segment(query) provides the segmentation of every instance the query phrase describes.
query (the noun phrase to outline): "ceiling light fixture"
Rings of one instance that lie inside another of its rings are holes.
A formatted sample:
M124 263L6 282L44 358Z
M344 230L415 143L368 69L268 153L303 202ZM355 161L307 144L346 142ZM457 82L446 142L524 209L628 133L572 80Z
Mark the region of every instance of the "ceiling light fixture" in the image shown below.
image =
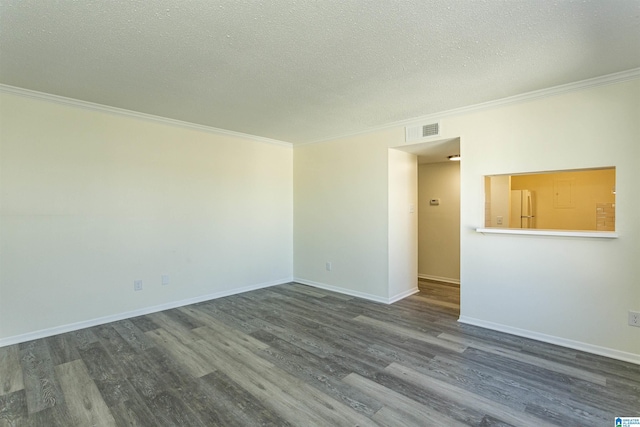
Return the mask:
M452 155L448 156L448 159L451 161L460 161L461 159L461 158L460 154L454 154L456 155Z

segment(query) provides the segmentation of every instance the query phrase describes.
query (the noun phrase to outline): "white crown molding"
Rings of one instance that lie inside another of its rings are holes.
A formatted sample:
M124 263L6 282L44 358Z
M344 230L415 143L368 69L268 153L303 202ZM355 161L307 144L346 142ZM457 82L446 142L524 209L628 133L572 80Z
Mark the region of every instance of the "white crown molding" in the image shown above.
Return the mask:
M640 365L640 354L631 353L578 341L576 341L560 337L544 334L532 331L513 327L506 325L483 320L466 316L460 316L458 322L501 332L535 340L590 353Z
M221 135L230 136L252 140L258 142L273 144L292 148L293 143L222 129L213 127L144 113L134 111L76 99L26 89L3 84L0 84L0 93L5 93L78 108L106 113L159 123L167 125L179 127Z
M331 137L304 143L296 143L295 146L300 146L333 141L340 139L401 127L419 124L419 123L436 121L446 117L457 116L495 108L539 99L590 88L619 83L640 78L640 68L637 68L620 72L543 89L529 92L500 99L444 111L395 122L371 128L365 130Z

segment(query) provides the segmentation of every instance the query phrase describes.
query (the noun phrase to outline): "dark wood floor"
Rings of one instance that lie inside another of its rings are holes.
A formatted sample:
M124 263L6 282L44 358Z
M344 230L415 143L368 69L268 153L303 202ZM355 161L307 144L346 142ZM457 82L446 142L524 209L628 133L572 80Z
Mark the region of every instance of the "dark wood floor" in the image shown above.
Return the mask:
M394 426L544 426L611 426L615 416L640 416L640 366L634 365L457 323L459 298L458 287L421 280L421 293L389 306L295 284L288 284L46 338L0 349L0 426L96 426L100 425L187 426L249 426L256 425L291 426Z

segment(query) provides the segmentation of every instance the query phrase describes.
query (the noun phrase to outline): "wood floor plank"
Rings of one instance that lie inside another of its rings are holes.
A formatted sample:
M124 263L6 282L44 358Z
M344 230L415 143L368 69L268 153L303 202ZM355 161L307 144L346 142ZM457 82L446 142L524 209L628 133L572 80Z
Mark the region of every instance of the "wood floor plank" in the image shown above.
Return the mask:
M115 361L99 341L82 350L78 350L91 378L100 392L105 402L109 406L115 406L124 401L128 401L135 398L135 393L132 388L120 367L120 364Z
M155 427L160 425L159 421L142 401L141 399L136 398L133 400L128 400L120 402L116 405L110 407L110 411L113 416L115 421L118 426L128 426Z
M153 426L264 426L422 425L517 426L540 425L594 427L610 425L614 416L635 414L640 406L640 366L457 322L459 287L420 280L420 293L389 305L369 301L295 283L276 286L62 334L0 349L0 425L62 427L93 424L90 417L98 415L106 424Z
M216 370L211 363L192 351L187 347L174 335L161 328L155 330L147 332L145 334L171 354L175 360L179 361L189 373L195 377L200 377Z
M415 296L412 298L421 302L430 304L450 309L459 312L460 305L459 302L455 302L445 301L439 300L432 297L427 297Z
M65 397L66 405L77 426L116 426L115 421L95 384L90 377L88 372L84 364L81 360L75 360L67 363L55 366L55 372Z
M257 351L266 348L265 344L255 339L251 336L228 326L214 317L204 312L188 307L184 307L179 309L190 314L194 317L198 318L204 326L193 329L192 332L198 337L203 338L203 334L212 333L221 334L230 339L234 339L246 346Z
M373 419L378 419L385 425L424 426L424 425L443 426L463 426L466 425L454 419L447 417L420 404L402 395L375 382L360 376L353 372L343 379L345 383L361 389L366 393L380 401L388 403Z
M606 378L599 374L592 373L582 369L576 368L542 358L533 356L519 352L487 345L471 339L466 338L462 338L445 333L439 335L439 338L487 352L497 356L503 357L522 362L528 363L533 366L541 367L551 371L567 375L597 384L606 385Z
M60 403L35 413L29 414L27 425L31 427L59 427L80 426L75 418L72 417L65 403Z
M246 390L239 385L226 375L218 370L201 378L200 381L204 382L215 398L216 405L221 407L223 413L227 414L222 425L227 426L236 426L240 427L257 425L264 426L280 426L287 427L292 425L272 410L263 404Z
M143 332L147 332L151 330L157 329L159 326L154 323L148 316L139 316L133 318L127 319L132 323L140 330Z
M295 377L269 363L265 365L266 361L258 356L240 346L230 342L215 345L201 340L202 348L213 353L218 363L226 363L233 366L223 370L232 378L255 396L259 396L263 404L270 404L277 402L275 410L292 424L299 425L302 417L307 425L321 425L325 424L338 425L376 425L371 420L329 396L312 387ZM256 378L248 378L243 375L233 375L239 369L252 369ZM279 399L269 399L269 396L279 396ZM294 409L295 417L291 414Z
M134 323L128 320L123 320L110 324L132 347L143 351L154 346L156 344L146 336L143 331L138 328ZM156 328L150 329L155 331Z
M461 387L457 387L396 363L392 363L384 370L424 389L439 395L452 402L456 402L461 405L468 405L495 418L514 425L522 424L536 426L552 426L552 424L548 423L541 419L523 413L525 408L524 404L514 415L514 408L505 405L499 402L493 401L468 391Z
M23 380L26 391L27 405L29 414L35 413L62 403L64 399L58 383L55 377L54 367L48 347L45 340L35 340L20 345L20 359L23 372Z
M304 295L309 296L315 298L324 298L326 295L326 293L319 291L314 288L302 285L293 284L288 288L295 292L298 292Z
M538 406L549 410L548 414L557 413L576 425L601 425L601 421L604 417L604 412L600 407L587 404L574 399L576 385L585 384L594 384L562 374L557 373L540 367L533 367L526 363L504 358L498 358L489 353L470 347L464 354L466 360L472 360L479 363L485 369L491 369L501 374L506 381L515 377L520 381L520 385L529 391L527 396L519 398L527 404L527 408ZM556 396L563 396L558 400ZM545 415L544 411L541 415Z
M186 326L181 322L164 312L158 312L148 315L159 328L172 335L182 343L187 343L198 339L198 337L193 335L190 328ZM157 336L156 329L144 333L148 337Z
M141 413L145 410L136 407L140 404L146 406L156 419L156 425L197 426L205 425L191 409L188 402L183 401L180 397L178 390L183 387L189 387L191 383L190 374L183 369L184 365L178 361L167 357L158 347L153 347L126 359L122 367L130 383L137 393L142 403L135 401L128 403L132 408Z
M16 391L0 396L0 427L9 426L13 427L16 426L26 425L28 418L28 412L26 398L24 389Z
M55 365L66 363L81 358L74 343L73 337L71 333L66 333L46 338L45 340L49 348L52 359L52 363Z
M20 362L20 354L18 346L0 347L0 396L3 396L24 389L23 374Z
M248 318L238 318L235 313L230 313L220 307L219 300L215 300L193 305L192 307L202 312L210 315L222 323L235 330L241 331L246 334L250 334L260 328L251 322L256 319L255 315Z
M447 340L442 337L436 337L420 332L385 322L365 316L359 316L354 320L361 322L366 323L387 331L405 336L452 351L460 353L466 350L467 346L462 343L458 343Z
M363 414L370 417L382 407L381 403L371 398L357 389L347 385L339 380L350 372L346 369L336 369L336 365L330 364L325 360L294 346L289 343L274 336L267 338L268 333L264 332L258 335L270 343L269 347L261 351L258 355L310 385L332 396L346 405Z

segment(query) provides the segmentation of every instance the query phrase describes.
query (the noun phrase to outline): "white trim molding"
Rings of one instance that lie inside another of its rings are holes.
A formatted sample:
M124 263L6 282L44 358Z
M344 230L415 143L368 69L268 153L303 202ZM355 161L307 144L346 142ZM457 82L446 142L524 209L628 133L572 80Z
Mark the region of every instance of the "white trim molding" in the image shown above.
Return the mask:
M599 238L614 239L619 237L618 233L614 232L600 231L579 231L557 230L531 229L496 228L476 228L476 232L484 234L500 234L519 235L542 236L572 237L591 238Z
M549 97L585 89L601 86L619 83L635 79L640 78L640 68L636 68L624 71L552 87L528 92L521 94L473 105L457 108L436 113L399 121L379 126L356 132L334 136L310 142L294 144L298 146L332 141L334 140L401 127L415 125L424 122L435 122L447 117L457 116L509 105L530 101L541 98ZM414 143L406 144L403 140L404 145L409 145Z
M0 84L0 93L4 93L78 108L133 118L148 121L210 133L252 140L258 142L273 144L293 148L292 143L254 135L183 121L134 111L81 100L31 90L3 84Z
M453 284L458 285L460 285L460 279L457 279L445 277L436 276L423 274L418 274L418 278L423 279L441 282Z
M513 327L506 325L483 320L466 316L460 316L458 322L479 327L535 340L598 355L635 364L640 365L640 354L636 354L613 349L545 334L523 329Z
M176 301L117 314L49 328L15 336L0 339L0 347L2 347L69 332L117 321L180 307L256 290L292 282L292 277L276 280L218 292L187 299Z
M385 304L391 304L416 293L420 291L417 287L398 294L392 297L387 298L375 295L340 287L312 281L300 278L294 277L293 281L302 284L347 295Z
M392 304L403 299L420 292L419 288L417 286L415 287L407 290L397 294L395 296L389 297L388 302L388 304Z

